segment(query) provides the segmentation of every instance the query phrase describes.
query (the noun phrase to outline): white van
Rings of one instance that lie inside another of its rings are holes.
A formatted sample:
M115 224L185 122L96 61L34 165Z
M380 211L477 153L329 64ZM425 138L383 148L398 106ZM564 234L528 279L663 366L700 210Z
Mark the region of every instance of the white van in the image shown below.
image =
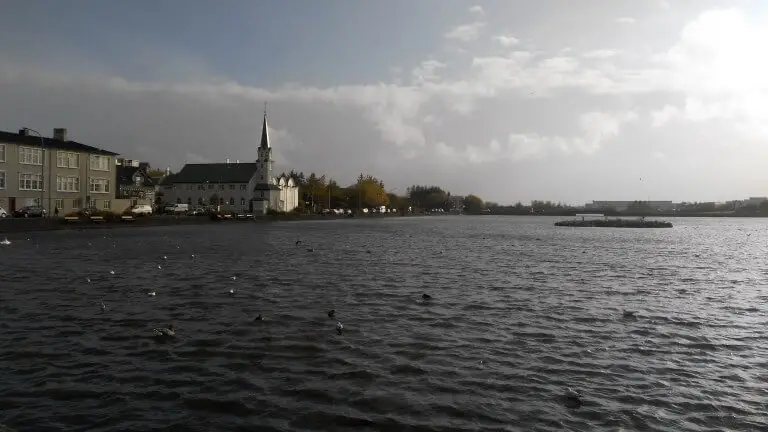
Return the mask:
M150 205L143 204L139 204L134 206L130 209L131 214L136 215L150 215L153 213L152 208Z
M178 204L171 204L165 207L164 210L165 213L176 214L185 213L189 211L189 205L185 203L184 204L180 204L176 203Z

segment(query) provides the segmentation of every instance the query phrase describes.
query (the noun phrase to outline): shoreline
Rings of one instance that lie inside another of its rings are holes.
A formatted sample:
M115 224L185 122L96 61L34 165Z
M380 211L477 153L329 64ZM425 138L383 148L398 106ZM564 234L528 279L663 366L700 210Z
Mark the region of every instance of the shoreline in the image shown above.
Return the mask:
M0 234L4 234L45 231L74 231L150 227L186 225L261 223L292 221L316 221L320 220L363 219L420 216L416 215L404 216L398 214L382 216L359 216L351 217L347 216L301 215L266 215L247 219L225 218L213 220L206 216L158 216L138 217L129 221L120 220L95 222L90 220L81 219L74 222L67 221L63 218L12 218L0 219Z

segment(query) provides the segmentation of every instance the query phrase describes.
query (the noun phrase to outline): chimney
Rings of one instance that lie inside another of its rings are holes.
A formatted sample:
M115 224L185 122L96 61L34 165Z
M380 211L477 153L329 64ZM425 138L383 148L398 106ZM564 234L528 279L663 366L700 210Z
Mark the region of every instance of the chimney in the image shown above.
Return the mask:
M226 164L229 165L230 164L230 160L228 157L226 160Z
M18 134L21 136L29 136L29 131L26 129L22 128L21 130L20 128Z
M57 140L63 141L67 141L67 129L65 128L54 128L53 133L53 138Z

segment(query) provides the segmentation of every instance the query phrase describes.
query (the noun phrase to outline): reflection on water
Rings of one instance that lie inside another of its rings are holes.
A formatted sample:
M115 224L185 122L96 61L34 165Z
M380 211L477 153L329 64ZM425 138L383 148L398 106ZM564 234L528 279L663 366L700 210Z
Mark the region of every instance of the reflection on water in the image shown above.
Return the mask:
M677 219L672 230L573 229L552 227L553 219L491 216L329 221L42 233L8 236L14 244L0 247L0 422L19 431L76 430L250 430L407 430L655 430L676 431L765 429L768 273L766 220ZM562 402L567 386L583 394L583 406L574 410ZM177 337L165 342L153 339L152 328L174 325ZM344 323L343 335L336 333L336 321ZM636 311L636 317L624 317L623 310Z

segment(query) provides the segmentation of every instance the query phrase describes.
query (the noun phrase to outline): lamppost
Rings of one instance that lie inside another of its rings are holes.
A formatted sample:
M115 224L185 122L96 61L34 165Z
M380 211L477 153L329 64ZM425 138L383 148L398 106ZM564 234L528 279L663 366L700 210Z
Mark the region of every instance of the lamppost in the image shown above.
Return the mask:
M43 216L45 216L45 208L44 204L45 192L45 178L44 174L45 162L45 154L44 139L42 135L37 131L31 128L23 127L22 129L25 131L34 133L38 136L40 140L41 150L41 162L40 185L41 189L40 206L43 212Z

